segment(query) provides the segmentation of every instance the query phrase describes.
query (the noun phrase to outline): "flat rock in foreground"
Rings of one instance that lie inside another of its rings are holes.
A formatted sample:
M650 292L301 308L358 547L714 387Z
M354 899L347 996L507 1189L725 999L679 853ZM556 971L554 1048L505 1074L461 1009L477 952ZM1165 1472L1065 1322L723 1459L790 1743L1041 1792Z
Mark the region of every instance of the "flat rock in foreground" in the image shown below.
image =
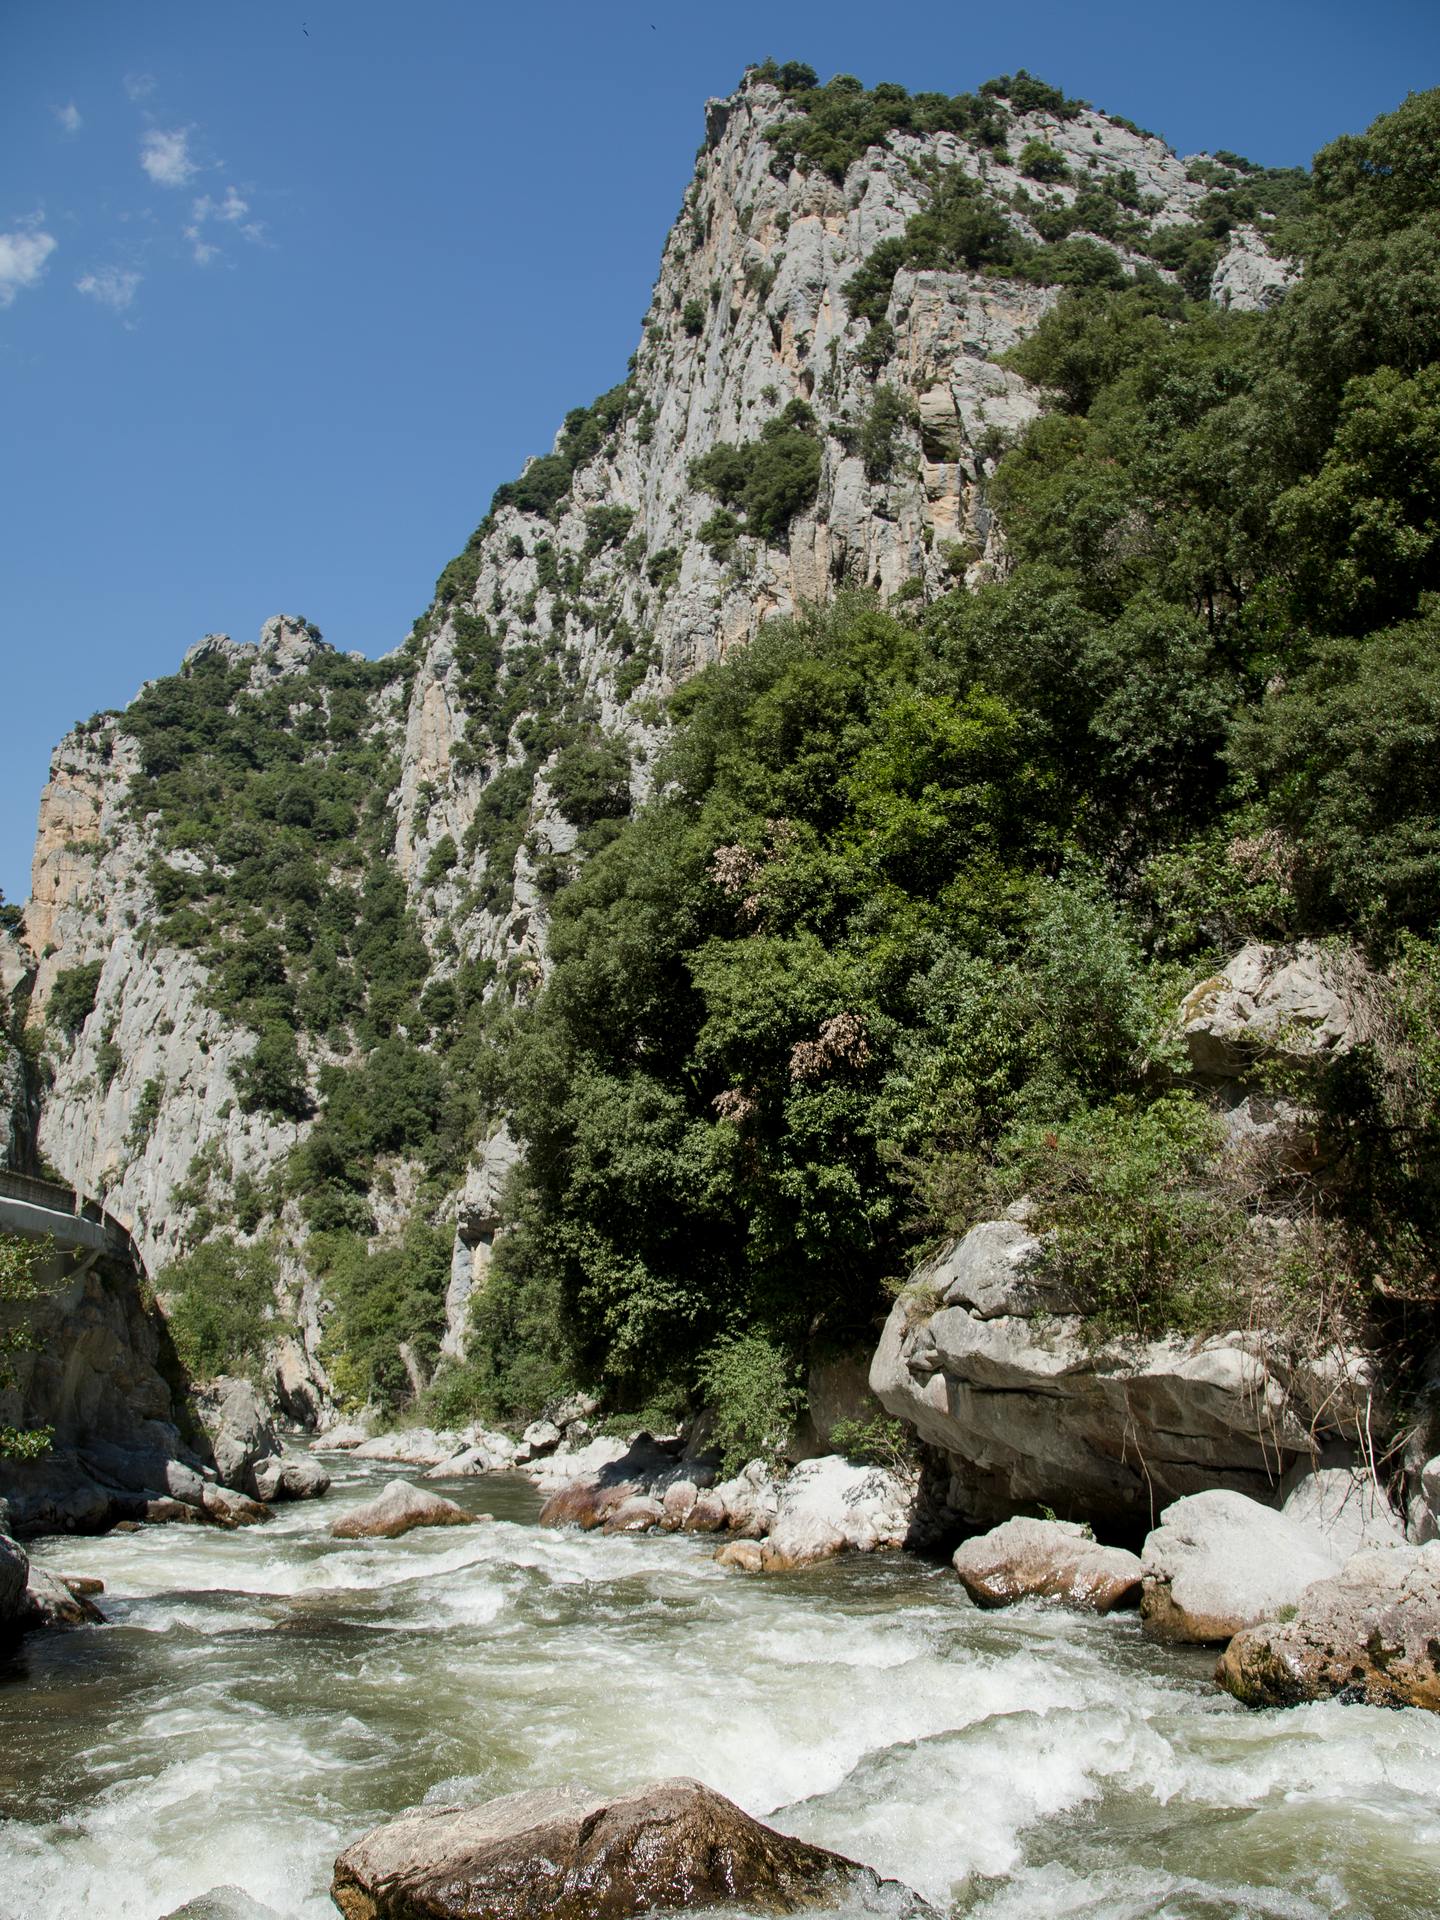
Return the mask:
M473 1806L420 1808L374 1830L339 1855L331 1895L346 1920L620 1920L649 1911L732 1905L753 1912L788 1913L831 1903L846 1887L872 1891L884 1885L872 1871L837 1854L772 1831L712 1789L684 1778L653 1783L616 1798L573 1787L518 1793ZM929 1912L917 1896L910 1896L912 1914Z
M387 1484L379 1495L333 1522L329 1532L338 1539L395 1538L415 1528L474 1524L475 1517L454 1502L400 1479Z
M1288 1706L1328 1698L1391 1707L1414 1706L1440 1712L1440 1541L1423 1546L1368 1549L1352 1557L1337 1576L1315 1582L1304 1592L1290 1620L1266 1620L1234 1636L1215 1671L1218 1684L1248 1706Z
M1077 1611L1103 1613L1140 1604L1141 1562L1132 1552L1099 1544L1082 1525L1070 1522L1018 1517L960 1545L951 1562L971 1599L982 1608L1002 1607L1029 1598L1050 1600Z

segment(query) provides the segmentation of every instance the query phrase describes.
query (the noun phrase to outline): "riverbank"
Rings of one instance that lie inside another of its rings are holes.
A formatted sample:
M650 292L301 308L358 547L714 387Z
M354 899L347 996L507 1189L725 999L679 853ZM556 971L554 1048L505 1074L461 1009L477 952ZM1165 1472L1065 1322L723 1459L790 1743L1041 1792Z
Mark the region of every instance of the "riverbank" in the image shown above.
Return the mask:
M288 1920L334 1920L326 1889L335 1854L370 1826L410 1805L583 1779L607 1790L659 1775L694 1774L784 1830L853 1855L967 1916L1012 1920L1038 1913L1116 1920L1140 1913L1315 1920L1338 1913L1410 1920L1431 1914L1440 1856L1440 1716L1328 1705L1279 1714L1248 1714L1213 1690L1213 1652L1150 1645L1133 1618L1086 1619L1030 1605L993 1615L970 1608L953 1572L900 1554L843 1557L773 1582L727 1576L704 1537L577 1534L537 1528L540 1495L516 1475L457 1480L438 1489L494 1523L346 1545L325 1532L338 1513L377 1492L394 1468L333 1457L335 1491L243 1534L188 1527L39 1543L39 1563L105 1578L108 1627L27 1640L0 1680L0 1736L7 1820L0 1828L0 1915L9 1920L85 1912L93 1920L156 1920L217 1885L235 1884Z

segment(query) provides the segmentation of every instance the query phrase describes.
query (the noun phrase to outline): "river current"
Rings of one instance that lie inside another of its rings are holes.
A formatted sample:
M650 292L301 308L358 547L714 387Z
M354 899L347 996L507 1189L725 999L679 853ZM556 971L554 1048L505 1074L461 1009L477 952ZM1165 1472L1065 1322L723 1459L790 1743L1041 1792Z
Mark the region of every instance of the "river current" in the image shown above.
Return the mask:
M155 1920L217 1885L236 1885L290 1920L334 1920L327 1890L334 1855L370 1826L417 1802L466 1800L566 1780L614 1789L671 1773L697 1776L779 1827L860 1858L970 1920L1412 1919L1440 1913L1440 1716L1330 1705L1250 1715L1211 1687L1212 1654L1156 1650L1131 1618L1083 1619L1035 1606L987 1615L970 1607L952 1572L900 1556L848 1557L798 1575L751 1579L715 1567L712 1542L688 1536L600 1538L537 1528L538 1495L518 1477L462 1481L443 1489L494 1523L349 1544L329 1539L328 1522L395 1472L340 1461L333 1494L244 1533L185 1527L36 1544L39 1563L105 1579L107 1628L31 1638L0 1675L0 1917L10 1920Z

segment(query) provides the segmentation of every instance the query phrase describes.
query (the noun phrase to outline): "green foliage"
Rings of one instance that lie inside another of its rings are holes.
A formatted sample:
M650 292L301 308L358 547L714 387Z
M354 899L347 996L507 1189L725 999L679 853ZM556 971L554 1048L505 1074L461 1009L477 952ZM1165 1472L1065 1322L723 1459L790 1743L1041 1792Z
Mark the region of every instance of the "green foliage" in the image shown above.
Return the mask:
M285 1330L276 1316L277 1265L273 1251L265 1245L246 1246L226 1235L205 1241L192 1254L162 1270L156 1277L156 1289L165 1300L168 1329L187 1373L197 1381L249 1370L260 1364L267 1342Z
M862 461L867 478L875 482L890 476L895 461L897 436L903 428L919 424L914 403L888 384L877 387L859 423L856 449Z
M36 1350L35 1331L26 1321L37 1300L49 1289L38 1271L54 1251L50 1242L27 1240L0 1234L0 1390L12 1389L18 1381L13 1355ZM54 1434L51 1428L18 1428L0 1424L0 1459L34 1460L48 1451Z
M101 960L58 971L46 1009L46 1020L62 1034L72 1038L78 1033L94 1007L103 968Z
M701 534L713 551L727 551L740 530L775 544L784 539L792 519L813 504L818 492L823 457L811 410L797 399L766 425L757 440L739 445L722 442L691 463L692 482L718 499L725 510L740 509L745 516L742 525L716 515Z
M687 336L698 337L704 329L706 314L704 304L697 298L692 297L685 302L681 314L681 325Z
M1030 252L1006 217L999 203L988 194L983 184L962 168L955 166L942 175L926 208L908 221L903 237L881 242L843 289L852 313L876 326L883 321L895 275L903 266L919 270L1014 269Z
M563 816L578 828L592 827L599 821L626 817L630 809L629 756L623 741L593 732L574 741L560 753L549 773L549 787Z
M422 876L422 884L427 887L433 887L441 882L459 863L459 851L452 834L446 833L436 842L429 855Z
M400 1349L406 1345L422 1375L434 1367L445 1326L444 1302L450 1267L450 1235L416 1220L396 1242L367 1247L358 1236L341 1232L313 1234L306 1252L335 1309L325 1329L325 1362L351 1404L370 1404L392 1412L414 1397L414 1386Z
M1018 160L1019 170L1028 177L1047 184L1069 180L1070 170L1061 152L1042 140L1029 139L1022 148Z
M756 1457L773 1466L778 1463L804 1407L804 1394L795 1360L762 1335L748 1332L719 1342L700 1357L697 1372L698 1384L713 1418L713 1437L721 1455L722 1472L732 1474Z
M927 133L951 131L995 147L1003 143L1008 118L994 100L966 94L949 97L935 92L912 95L895 83L882 83L867 91L854 76L838 75L821 87L810 69L791 62L782 68L768 61L752 71L753 76L780 86L795 114L767 128L764 135L777 156L777 166L819 171L842 184L850 165L871 146L885 143L892 131Z

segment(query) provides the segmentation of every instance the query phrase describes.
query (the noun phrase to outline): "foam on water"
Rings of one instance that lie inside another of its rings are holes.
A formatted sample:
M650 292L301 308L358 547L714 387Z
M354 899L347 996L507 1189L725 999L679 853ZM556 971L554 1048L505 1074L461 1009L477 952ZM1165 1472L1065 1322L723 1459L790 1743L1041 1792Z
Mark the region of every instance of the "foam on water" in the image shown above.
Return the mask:
M572 1779L615 1788L673 1772L696 1775L783 1828L855 1856L968 1917L1224 1920L1413 1920L1436 1912L1440 1867L1440 1717L1327 1706L1248 1716L1211 1688L1208 1659L1148 1648L1132 1620L1087 1621L1036 1607L985 1615L969 1607L949 1572L896 1558L833 1562L804 1575L757 1581L718 1570L705 1540L582 1536L538 1531L533 1494L510 1481L464 1482L447 1490L494 1523L355 1544L331 1541L327 1523L395 1473L347 1466L330 1501L291 1508L267 1528L234 1535L184 1527L43 1546L43 1562L106 1579L107 1629L29 1641L0 1689L0 1920L153 1920L215 1885L236 1884L292 1920L334 1915L326 1894L333 1855L370 1825L424 1799L446 1802ZM852 1899L847 1915L891 1910Z

